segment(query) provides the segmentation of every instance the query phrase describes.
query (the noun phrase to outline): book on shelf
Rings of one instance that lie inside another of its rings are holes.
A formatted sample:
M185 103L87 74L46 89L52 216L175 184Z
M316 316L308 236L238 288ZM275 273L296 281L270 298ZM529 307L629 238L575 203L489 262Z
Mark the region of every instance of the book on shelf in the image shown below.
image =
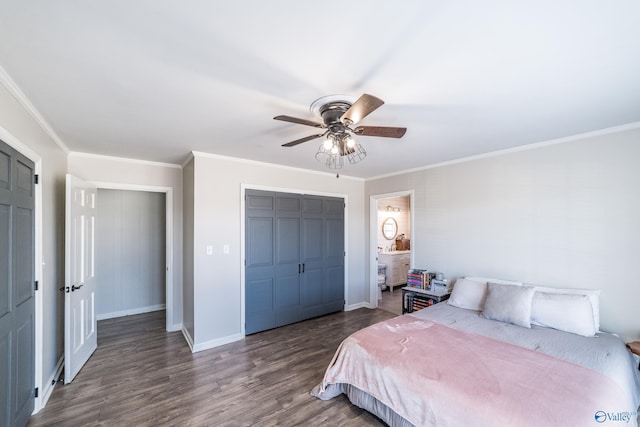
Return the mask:
M428 271L425 269L409 269L407 277L407 286L422 289L428 289L429 282L428 277Z

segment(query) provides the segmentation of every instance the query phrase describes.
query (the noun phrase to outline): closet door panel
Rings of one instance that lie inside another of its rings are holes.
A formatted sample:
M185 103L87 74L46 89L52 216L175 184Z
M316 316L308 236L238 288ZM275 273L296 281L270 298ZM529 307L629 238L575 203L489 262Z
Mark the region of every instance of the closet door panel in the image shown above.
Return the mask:
M302 314L303 318L310 318L323 314L322 303L322 280L324 273L323 257L324 253L323 240L323 226L321 201L313 200L313 202L319 202L320 206L315 203L310 204L316 208L316 213L303 212L302 251L303 274L301 276L301 298ZM305 203L305 207L308 207L309 203Z
M277 233L276 241L277 259L278 266L282 265L295 264L296 268L300 261L300 218L278 218L276 227Z
M276 293L272 277L260 280L250 280L246 281L246 299L245 332L248 334L263 330L272 328L276 326L275 313L275 306L273 298Z
M279 326L298 321L300 317L300 279L301 271L300 252L301 248L300 235L301 221L300 217L301 205L300 195L277 193L276 198L276 282L275 297L276 325Z
M275 306L276 326L280 326L295 322L300 320L300 283L298 275L279 276L276 280L275 298L276 300Z
M248 190L246 194L246 220L245 227L246 231L245 250L246 257L245 278L245 333L249 334L276 327L275 311L275 219L275 193L267 192L259 192Z
M324 235L325 253L324 261L325 265L325 272L323 284L323 302L326 306L328 312L340 310L344 307L344 259L345 255L344 248L344 203L342 199L329 199L325 206L325 231Z

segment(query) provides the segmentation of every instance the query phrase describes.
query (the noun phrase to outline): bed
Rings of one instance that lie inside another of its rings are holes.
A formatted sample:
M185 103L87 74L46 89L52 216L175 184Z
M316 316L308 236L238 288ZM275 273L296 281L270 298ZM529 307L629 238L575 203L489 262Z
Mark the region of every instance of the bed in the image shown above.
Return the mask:
M360 330L344 340L337 350L321 382L310 393L325 401L345 393L352 403L369 411L391 426L539 426L594 425L607 424L637 426L640 400L640 373L637 362L618 336L599 331L597 294L590 291L562 290L507 283L466 279L455 284L450 300L416 312L396 317Z

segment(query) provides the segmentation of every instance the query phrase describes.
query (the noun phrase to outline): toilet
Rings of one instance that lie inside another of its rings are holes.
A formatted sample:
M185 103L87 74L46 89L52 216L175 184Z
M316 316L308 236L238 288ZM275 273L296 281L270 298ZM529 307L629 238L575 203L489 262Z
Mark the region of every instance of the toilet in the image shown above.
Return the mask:
M382 299L382 291L387 289L386 282L386 264L378 264L378 299Z

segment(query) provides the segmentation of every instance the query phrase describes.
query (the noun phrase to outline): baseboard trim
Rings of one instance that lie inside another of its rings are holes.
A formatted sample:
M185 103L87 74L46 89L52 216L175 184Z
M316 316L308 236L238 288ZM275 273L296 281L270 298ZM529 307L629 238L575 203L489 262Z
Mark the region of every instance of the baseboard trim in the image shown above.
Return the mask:
M192 351L193 353L214 348L237 341L244 339L245 336L242 334L236 334L209 341L191 346Z
M194 345L193 340L188 331L183 325L181 329L181 331L192 353L194 352Z
M166 309L166 305L164 304L155 305L125 310L101 314L97 314L96 317L98 321L103 320L114 318L122 317L132 315L140 314L157 311L164 310Z
M181 331L183 327L183 324L181 323L176 323L178 324L174 324L169 327L168 332L174 332Z
M36 414L45 407L54 390L54 389L58 382L58 378L61 377L64 366L64 354L59 359L57 363L53 373L49 377L47 381L42 385L42 394L40 400L40 404L35 407L32 415Z
M346 311L350 311L355 310L361 308L367 308L372 309L377 307L373 307L370 303L366 302L360 302L362 303L352 304L347 306L346 305L344 310Z

